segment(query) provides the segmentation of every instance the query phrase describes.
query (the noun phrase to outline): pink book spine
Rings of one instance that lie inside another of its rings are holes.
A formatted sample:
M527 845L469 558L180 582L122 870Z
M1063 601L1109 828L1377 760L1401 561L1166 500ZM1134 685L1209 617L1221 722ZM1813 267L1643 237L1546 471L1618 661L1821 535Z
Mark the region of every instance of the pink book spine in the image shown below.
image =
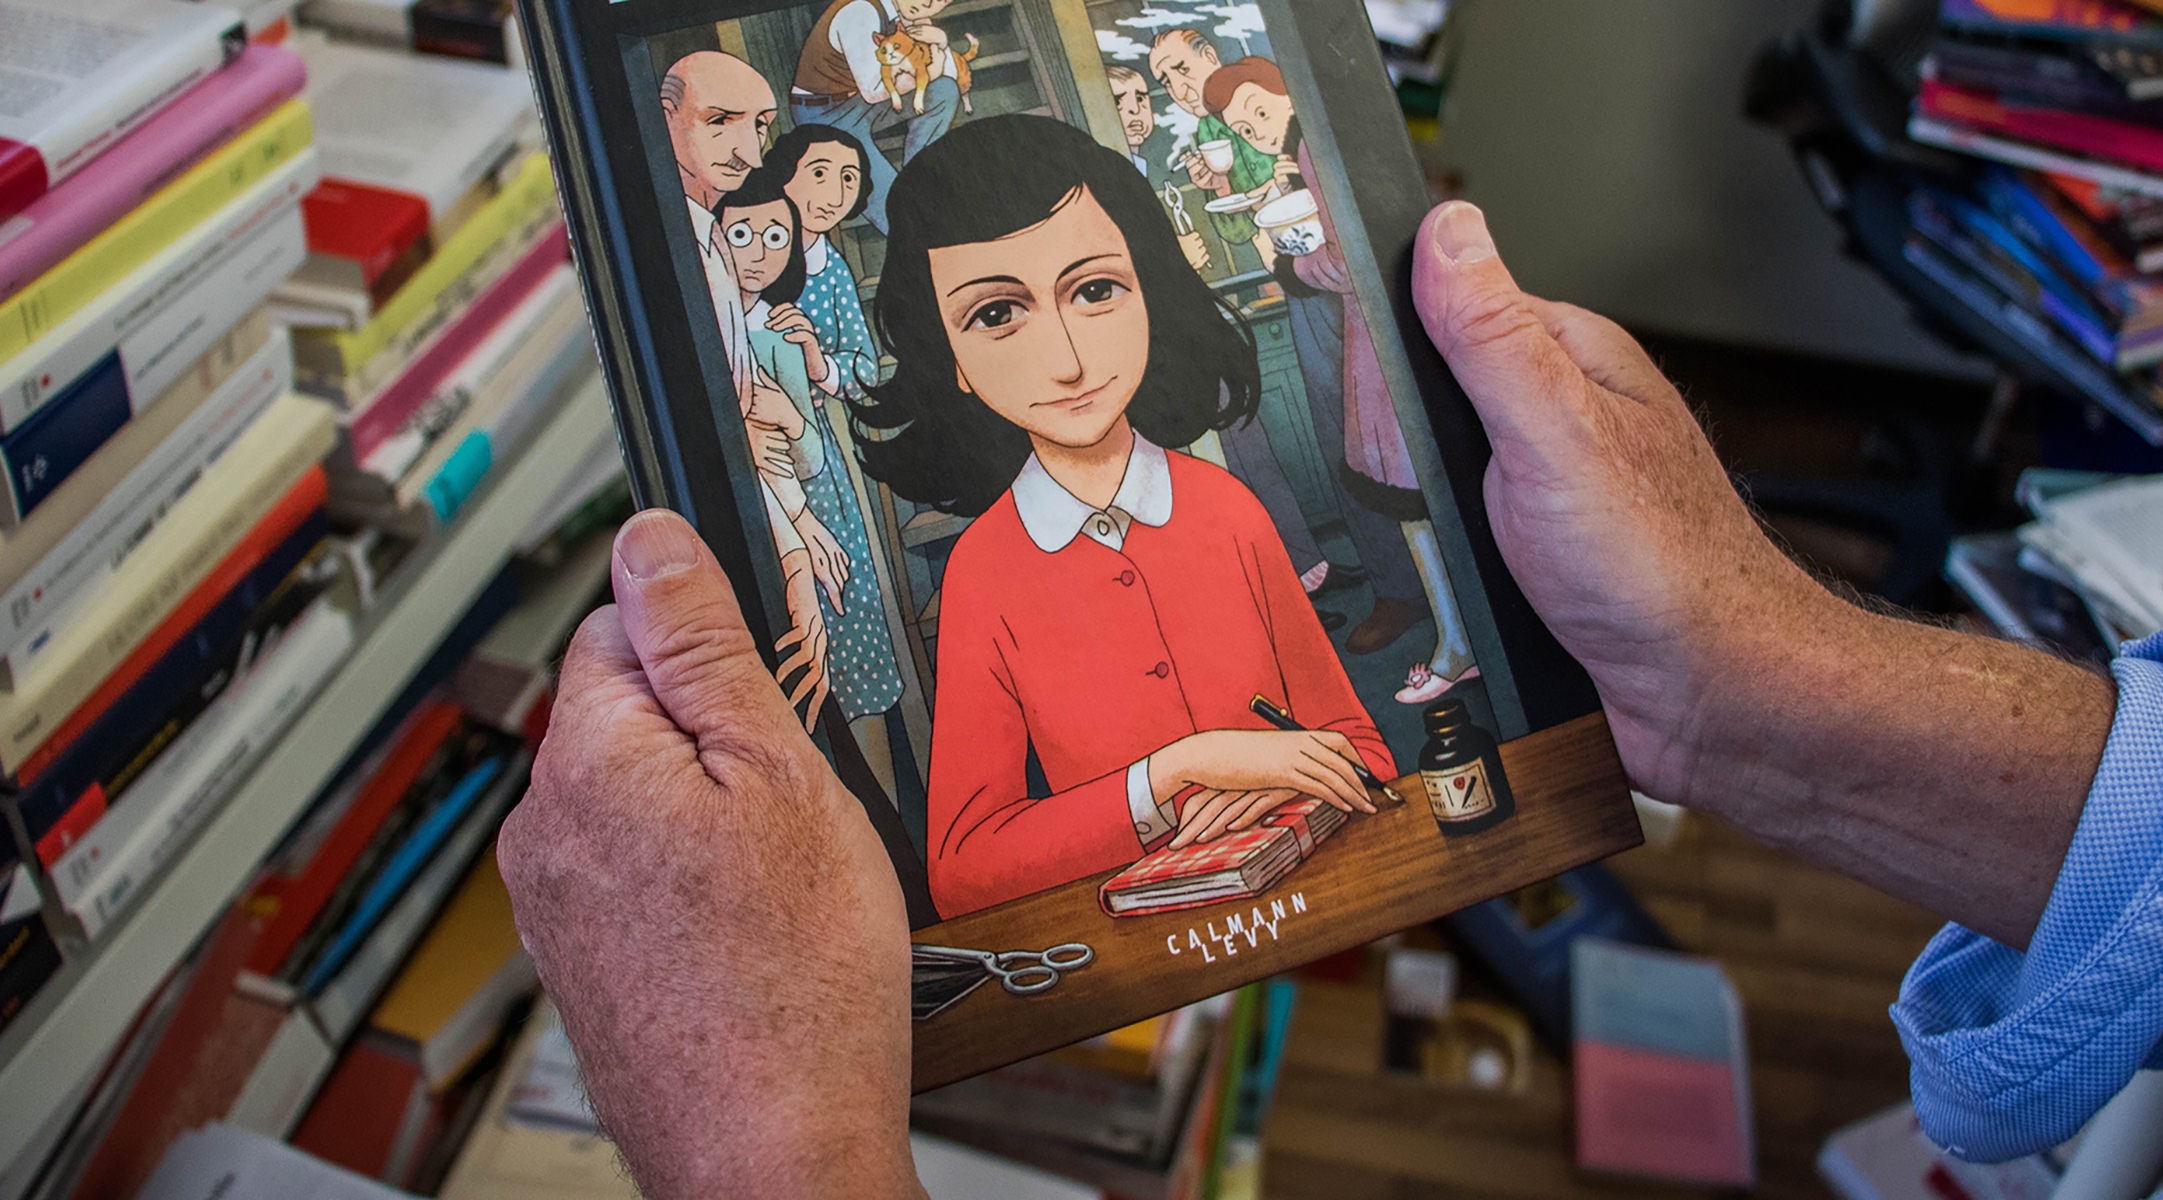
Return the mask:
M525 256L485 289L457 318L440 330L395 379L364 408L350 417L347 431L353 459L361 463L416 412L454 368L558 266L570 258L564 227L559 224L549 229Z
M1988 94L1925 80L1920 100L1923 113L2016 138L2041 143L2092 157L2111 160L2145 170L2163 172L2163 131L2085 114L2007 104Z
M302 89L306 73L300 56L279 46L255 45L246 49L231 65L211 75L95 159L13 217L0 220L0 301L17 292L207 155Z

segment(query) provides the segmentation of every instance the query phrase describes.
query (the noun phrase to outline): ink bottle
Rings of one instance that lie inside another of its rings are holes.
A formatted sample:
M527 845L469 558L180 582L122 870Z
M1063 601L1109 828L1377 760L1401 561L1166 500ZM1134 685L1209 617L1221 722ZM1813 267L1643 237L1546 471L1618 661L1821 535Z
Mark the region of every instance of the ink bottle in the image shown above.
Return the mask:
M1493 736L1472 721L1463 700L1444 700L1425 709L1422 716L1428 737L1418 760L1419 774L1434 818L1444 836L1460 836L1486 830L1511 816L1515 805L1500 761L1498 744Z

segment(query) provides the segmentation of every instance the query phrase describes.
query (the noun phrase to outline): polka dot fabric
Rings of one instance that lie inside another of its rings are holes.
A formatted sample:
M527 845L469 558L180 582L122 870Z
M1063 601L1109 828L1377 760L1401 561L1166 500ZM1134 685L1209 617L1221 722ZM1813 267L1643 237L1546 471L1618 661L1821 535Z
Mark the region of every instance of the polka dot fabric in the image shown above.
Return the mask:
M2066 1140L2142 1067L2163 1069L2163 794L2163 634L2124 646L2112 669L2119 686L2118 709L2101 764L2051 899L2025 955L1953 924L1937 934L1911 969L1891 1014L1911 1058L1911 1090L1923 1131L1957 1156L1994 1162L2035 1152Z

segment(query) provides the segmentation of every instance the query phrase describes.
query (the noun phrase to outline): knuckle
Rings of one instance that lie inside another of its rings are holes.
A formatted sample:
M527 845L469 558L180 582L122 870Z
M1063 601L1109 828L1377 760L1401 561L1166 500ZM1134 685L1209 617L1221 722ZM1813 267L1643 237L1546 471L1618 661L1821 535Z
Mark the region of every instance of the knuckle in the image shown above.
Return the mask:
M1473 351L1518 339L1541 330L1540 322L1516 292L1500 287L1470 289L1458 296L1447 325L1451 351Z

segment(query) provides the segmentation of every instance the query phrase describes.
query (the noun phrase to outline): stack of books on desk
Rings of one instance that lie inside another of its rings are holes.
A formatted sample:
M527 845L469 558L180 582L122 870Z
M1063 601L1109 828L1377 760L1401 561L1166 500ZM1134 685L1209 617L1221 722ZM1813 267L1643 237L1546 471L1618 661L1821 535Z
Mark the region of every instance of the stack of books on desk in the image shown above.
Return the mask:
M2107 661L2119 643L2163 631L2163 577L2155 565L2163 560L2163 476L2121 477L2088 472L2038 469L2023 473L2017 495L2037 519L2009 533L1979 534L1955 539L1947 557L1946 576L1968 596L1991 627L2009 638L2043 642L2090 661Z
M0 0L5 28L44 40L55 68L10 59L22 103L0 116L0 624L0 758L11 882L0 915L0 1023L11 1017L56 965L53 937L94 940L282 730L352 643L352 617L329 597L325 459L337 438L333 410L292 393L291 343L261 310L270 289L306 255L300 204L320 173L300 60L283 48L249 44L239 10L177 0ZM93 52L105 59L96 71L76 72L65 64Z

